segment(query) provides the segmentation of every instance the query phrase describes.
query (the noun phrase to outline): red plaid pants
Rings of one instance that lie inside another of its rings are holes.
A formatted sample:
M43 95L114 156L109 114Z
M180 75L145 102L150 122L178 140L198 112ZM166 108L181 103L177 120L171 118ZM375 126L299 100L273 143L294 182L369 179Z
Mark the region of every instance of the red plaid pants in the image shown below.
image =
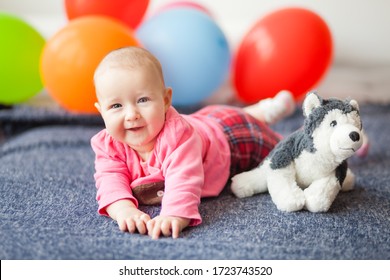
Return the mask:
M229 106L214 105L212 106L208 106L195 113L207 116L215 120L221 125L229 143L231 152L231 160L230 175L233 176L236 174L253 169L259 165L281 139L281 136L270 128L264 123L254 118L248 114L241 108Z

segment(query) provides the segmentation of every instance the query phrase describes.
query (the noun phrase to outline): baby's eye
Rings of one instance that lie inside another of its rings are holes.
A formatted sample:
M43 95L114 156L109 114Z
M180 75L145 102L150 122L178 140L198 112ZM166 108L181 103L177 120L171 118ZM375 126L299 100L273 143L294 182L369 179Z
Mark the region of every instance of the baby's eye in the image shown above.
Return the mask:
M148 97L141 97L138 101L138 103L144 103L150 100L149 99Z
M330 124L331 127L335 127L337 125L337 121L335 120L333 120Z
M122 107L122 105L118 103L111 105L112 110L113 109L116 109Z

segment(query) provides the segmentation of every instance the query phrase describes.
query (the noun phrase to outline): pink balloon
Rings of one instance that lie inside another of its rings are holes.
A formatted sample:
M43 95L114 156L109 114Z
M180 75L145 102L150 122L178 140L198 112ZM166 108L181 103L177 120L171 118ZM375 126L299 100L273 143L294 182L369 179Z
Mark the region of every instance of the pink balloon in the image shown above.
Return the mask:
M175 2L169 3L159 8L156 12L156 14L161 12L167 10L167 9L188 7L189 8L197 9L205 13L209 16L212 17L212 15L210 11L205 7L202 5L201 4L190 1L177 1Z

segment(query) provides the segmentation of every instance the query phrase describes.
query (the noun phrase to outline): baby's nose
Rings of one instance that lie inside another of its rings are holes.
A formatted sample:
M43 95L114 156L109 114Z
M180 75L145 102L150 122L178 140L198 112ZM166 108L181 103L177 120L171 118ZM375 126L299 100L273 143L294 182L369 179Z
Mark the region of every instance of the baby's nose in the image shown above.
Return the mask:
M128 109L126 112L126 120L136 120L140 118L140 115L137 110L132 109Z

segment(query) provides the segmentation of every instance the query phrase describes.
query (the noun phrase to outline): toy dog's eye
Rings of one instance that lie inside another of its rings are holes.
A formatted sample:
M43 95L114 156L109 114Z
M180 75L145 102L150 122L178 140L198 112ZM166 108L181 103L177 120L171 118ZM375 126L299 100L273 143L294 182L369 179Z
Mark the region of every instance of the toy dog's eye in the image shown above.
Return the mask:
M335 127L337 125L337 121L333 120L330 124L331 127Z

